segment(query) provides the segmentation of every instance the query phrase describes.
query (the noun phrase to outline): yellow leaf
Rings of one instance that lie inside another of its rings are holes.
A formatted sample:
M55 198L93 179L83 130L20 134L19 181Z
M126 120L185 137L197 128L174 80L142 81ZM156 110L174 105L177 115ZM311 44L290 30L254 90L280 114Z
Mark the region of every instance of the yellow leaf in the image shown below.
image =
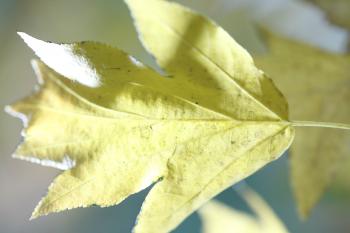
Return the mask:
M279 120L288 118L287 104L281 94L275 87L271 80L265 76L263 72L256 68L249 53L231 38L229 34L213 22L198 14L175 3L159 0L149 0L145 1L133 0L126 0L134 20L141 41L145 47L155 58L160 67L185 86L192 86L198 89L210 89L213 95L203 97L203 103L217 111L223 111L226 115L233 116L238 119L256 118L255 113L261 115L261 120L272 119ZM254 114L250 111L240 111L248 105L255 105Z
M202 233L287 233L288 231L284 225L265 201L255 192L249 188L245 188L241 193L242 197L257 216L254 216L242 211L234 209L219 202L212 200L199 209L199 214L202 220L203 229Z
M154 34L140 35L148 41L156 41L165 56L154 53L162 67L166 68L171 77L163 77L121 51L99 43L87 42L68 44L57 44L41 41L20 32L22 37L46 65L38 61L33 62L40 86L35 94L7 108L9 112L26 120L23 143L17 149L15 157L64 169L51 185L47 194L35 209L33 217L78 207L84 207L96 204L103 207L117 204L129 196L155 183L144 203L134 231L138 233L158 233L170 231L202 204L226 188L248 176L278 157L289 147L294 135L294 130L287 118L287 102L269 79L255 67L250 55L242 48L223 30L205 18L181 6L164 1L150 0L146 5L144 1L129 1L134 16L141 15L140 32L144 25ZM204 34L194 40L184 34L188 24L194 19ZM163 62L172 60L166 67ZM172 16L179 19L171 21Z
M255 58L258 66L265 70L269 75L273 76L277 86L285 93L291 108L291 118L295 119L339 122L350 123L350 110L348 102L350 98L350 75L349 71L350 63L350 56L335 55L324 52L306 45L285 39L265 32L264 37L267 41L270 50L269 54ZM349 151L350 135L343 130L314 128L298 128L296 138L291 150L291 174L292 184L301 215L305 217L320 198L325 190L341 170L347 170L349 176Z
M350 29L350 1L348 0L331 0L333 1L327 0L309 0L317 5L326 12L330 20L334 23L346 28Z

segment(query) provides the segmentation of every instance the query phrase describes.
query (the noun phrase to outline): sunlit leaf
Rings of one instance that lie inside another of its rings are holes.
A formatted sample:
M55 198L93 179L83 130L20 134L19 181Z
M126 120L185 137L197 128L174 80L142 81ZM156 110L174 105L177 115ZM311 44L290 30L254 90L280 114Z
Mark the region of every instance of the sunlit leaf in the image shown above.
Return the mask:
M287 102L269 79L255 67L249 54L234 41L226 32L210 21L179 5L157 0L145 2L128 1L145 43L169 75L165 78L144 66L140 62L117 49L99 43L87 42L68 44L57 44L40 41L21 32L22 37L46 65L37 61L33 62L40 86L35 94L9 107L7 111L26 120L25 139L15 153L15 157L67 170L58 176L50 187L47 196L43 198L33 213L34 217L73 208L93 205L108 206L117 204L129 196L155 183L144 203L134 231L138 233L145 232L153 233L170 231L203 203L234 183L248 176L269 162L279 157L289 146L295 133L287 117ZM148 27L146 35L142 28L145 22ZM186 30L194 22L194 30ZM159 48L152 44L152 40L158 43ZM142 12L145 7L153 11ZM152 33L157 33L157 37L152 38Z

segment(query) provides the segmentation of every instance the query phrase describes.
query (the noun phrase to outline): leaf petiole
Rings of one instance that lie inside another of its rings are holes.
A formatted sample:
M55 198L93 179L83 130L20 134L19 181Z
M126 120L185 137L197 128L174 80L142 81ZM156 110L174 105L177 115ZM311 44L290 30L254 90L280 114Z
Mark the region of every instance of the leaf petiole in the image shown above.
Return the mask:
M350 130L350 124L339 123L325 122L304 121L303 121L291 121L292 126L299 127L320 127L337 129L341 129Z

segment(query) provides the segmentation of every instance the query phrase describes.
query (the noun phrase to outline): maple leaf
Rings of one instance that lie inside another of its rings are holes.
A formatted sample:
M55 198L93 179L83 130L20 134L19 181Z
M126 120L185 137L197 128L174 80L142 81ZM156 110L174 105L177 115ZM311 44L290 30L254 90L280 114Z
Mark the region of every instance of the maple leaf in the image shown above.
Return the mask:
M129 196L155 183L144 202L134 232L167 232L174 228L187 216L209 199L236 182L243 179L282 154L289 147L294 135L294 130L287 118L287 102L269 79L255 67L250 55L242 48L223 30L210 21L177 4L153 0L147 2L148 7L161 11L167 8L169 14L179 19L176 26L160 17L150 31L159 32L159 37L169 43L158 43L166 52L169 59L174 58L172 68L167 70L172 77L164 77L144 66L140 62L117 49L97 43L87 42L68 44L57 44L40 41L20 32L22 37L46 65L38 61L32 62L41 86L35 94L7 108L9 112L25 120L24 140L15 153L15 157L60 168L67 169L55 179L49 188L48 194L40 201L33 214L33 218L62 210L93 205L108 206L117 204ZM185 35L186 23L194 19L207 32L202 41L192 41ZM144 2L128 2L133 6L144 7ZM173 36L186 47L178 48L179 44L169 39ZM164 31L157 26L168 24ZM165 61L157 54L158 61ZM137 15L137 8L132 12ZM161 33L169 31L169 35Z
M228 232L233 233L287 233L288 231L281 220L276 215L269 205L255 191L245 186L244 189L238 191L240 195L252 210L256 216L247 213L239 210L234 209L220 202L212 200L199 209L198 212L202 220L203 228L202 233L224 233Z
M350 75L349 71L350 55L337 55L328 53L304 44L276 36L264 30L262 34L271 50L267 55L255 57L256 63L270 75L274 77L276 84L286 96L291 108L291 119L297 119L340 122L350 123L350 110L348 102L350 98ZM320 198L325 190L340 174L348 176L350 165L349 149L350 135L342 130L319 128L298 128L296 137L291 150L291 179L300 214L305 217Z

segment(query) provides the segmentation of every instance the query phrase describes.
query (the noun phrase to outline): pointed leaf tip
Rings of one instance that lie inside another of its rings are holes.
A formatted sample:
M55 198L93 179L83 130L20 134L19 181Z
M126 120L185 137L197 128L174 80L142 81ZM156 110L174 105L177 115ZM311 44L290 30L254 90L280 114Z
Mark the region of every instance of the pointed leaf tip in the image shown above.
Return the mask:
M24 40L26 39L23 39L29 36L30 37L29 35L23 32L17 32L18 35Z
M71 44L59 44L43 41L35 38L25 33L21 32L16 32L24 41L35 53L44 63L57 72L62 75L72 80L77 81L82 84L86 86L92 87L96 87L100 86L100 76L95 67L89 60L78 52L76 48L81 45L75 43Z
M18 35L24 40L26 44L30 44L31 41L39 41L39 40L35 38L24 32L17 32Z

